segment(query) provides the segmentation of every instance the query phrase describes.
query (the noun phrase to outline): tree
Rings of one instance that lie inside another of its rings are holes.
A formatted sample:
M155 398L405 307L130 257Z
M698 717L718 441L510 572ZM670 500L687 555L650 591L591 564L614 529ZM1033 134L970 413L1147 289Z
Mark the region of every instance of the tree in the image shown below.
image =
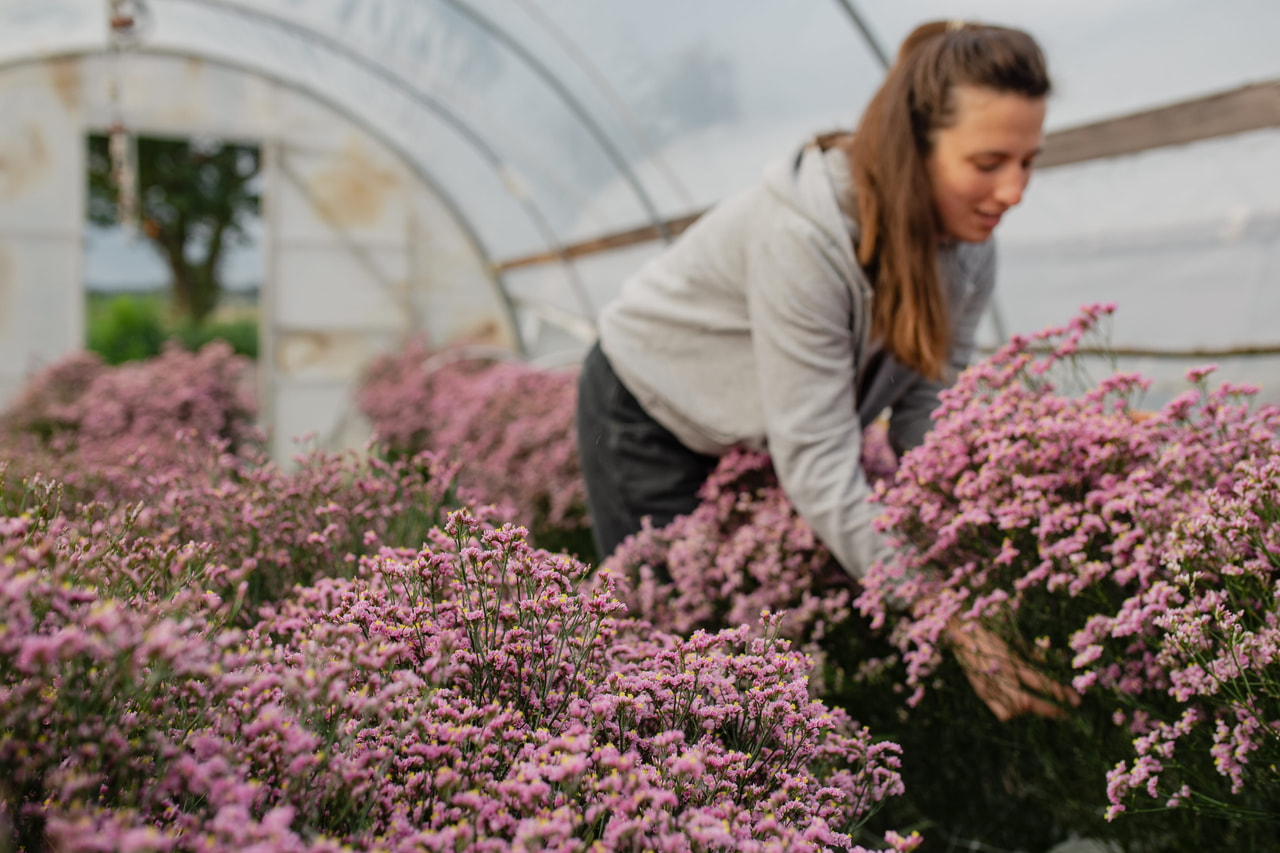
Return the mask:
M217 305L221 289L220 264L227 245L247 239L247 224L260 210L260 197L256 188L262 161L258 147L213 140L138 137L137 142L138 192L142 232L171 269L174 314L199 325ZM89 221L101 226L117 222L118 190L113 180L106 135L89 135Z

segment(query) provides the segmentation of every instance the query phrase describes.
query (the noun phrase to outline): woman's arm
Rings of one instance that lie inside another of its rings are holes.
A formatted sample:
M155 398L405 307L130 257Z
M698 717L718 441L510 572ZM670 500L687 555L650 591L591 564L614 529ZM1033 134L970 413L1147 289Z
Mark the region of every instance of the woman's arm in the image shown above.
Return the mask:
M749 248L747 293L754 350L769 451L781 484L797 510L851 576L862 577L872 563L888 555L889 549L882 535L871 526L879 510L869 502L871 492L860 463L862 425L858 417L855 395L855 362L862 344L854 330L861 330L862 295L854 290L863 286L853 268L852 255L798 215L777 222L775 228Z
M1002 638L975 622L964 625L954 621L946 627L946 636L959 662L976 694L1002 722L1024 713L1053 718L1066 717L1063 704L1078 706L1081 700L1074 690L1051 679L1027 661L1014 653Z

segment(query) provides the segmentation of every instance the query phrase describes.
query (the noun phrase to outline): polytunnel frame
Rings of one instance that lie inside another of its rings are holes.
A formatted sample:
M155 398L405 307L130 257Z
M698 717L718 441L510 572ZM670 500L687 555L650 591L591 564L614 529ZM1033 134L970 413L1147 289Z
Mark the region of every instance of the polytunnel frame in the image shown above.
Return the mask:
M684 228L672 228L673 221L685 226L701 215L702 210L672 221L659 215L643 185L607 134L558 76L501 26L462 0L437 0L463 16L507 48L547 84L577 118L621 174L650 218L650 225L635 231L646 231L667 244ZM520 187L511 187L506 180L507 170L500 156L469 123L398 72L368 57L315 27L291 19L247 7L236 0L168 0L193 4L266 20L291 31L304 39L317 41L365 69L438 114L477 149L492 157L491 164L515 200L537 210ZM1168 106L1058 132L1052 136L1062 137L1063 148L1080 147L1075 135L1089 136L1105 126L1135 121L1142 125L1166 112L1192 107L1195 101L1256 101L1267 113L1276 112L1267 97L1280 81L1271 81ZM495 263L479 245L479 238L459 207L403 150L380 131L373 134L384 141L448 202L449 209L487 263L490 277L496 284L513 325L519 352L528 354L516 318L514 302L502 279L503 272L526 264L523 259ZM559 260L584 309L584 320L594 329L594 313L573 262L576 246L562 244L539 211L533 218L539 224L551 256ZM574 61L581 65L629 126L631 116L608 82L565 32L549 30ZM853 0L834 0L882 68L891 66L891 60ZM1260 126L1274 126L1275 120L1258 124L1232 116L1223 127L1205 133L1199 130L1182 139L1165 139L1154 146L1185 142ZM372 126L334 100L323 96L301 83L292 86L328 104L363 128ZM1008 336L999 303L993 299L988 313L998 340L1005 341ZM248 71L288 86L291 82L246 63L223 62L229 66L242 66ZM631 132L645 156L657 157L640 129L631 125ZM1075 153L1060 162L1064 163L1104 155ZM587 243L608 243L611 235ZM1134 150L1142 150L1153 144L1148 142Z
M507 49L542 79L581 123L625 180L653 226L661 231L665 228L665 222L648 192L621 152L583 104L554 72L495 22L460 0L438 0L466 18ZM171 3L183 2L266 21L321 44L360 65L404 93L426 93L396 71L370 58L364 52L348 48L346 44L315 27L298 20L247 6L236 0L166 0Z
M166 0L175 3L182 2L265 22L346 58L441 118L486 159L510 194L524 209L547 244L548 252L559 260L583 312L585 321L594 329L595 311L573 261L573 256L526 192L507 181L509 169L501 156L465 118L391 67L381 63L314 26L291 18L245 5L237 0ZM639 177L604 129L558 75L499 24L462 0L437 0L471 22L504 47L541 79L574 115L623 178L644 211L657 238L668 245L675 237L667 218L661 215ZM883 69L891 62L852 0L835 0ZM628 125L632 124L629 113L595 66L579 51L570 51L571 57L586 69L588 76L603 92ZM632 127L632 133L643 154L652 159L658 156L638 128ZM511 301L500 276L497 283L507 301ZM527 351L521 335L517 334L517 343L522 353ZM501 276L504 264L489 264ZM562 33L552 33L557 38L572 40ZM368 123L356 120L362 127Z
M183 2L261 21L302 39L315 43L362 68L417 104L435 115L458 134L493 170L510 196L524 211L552 253L563 261L565 275L587 321L594 325L594 311L580 277L546 217L529 194L518 190L508 178L509 171L504 159L466 119L432 94L419 88L394 70L347 46L344 42L301 22L265 11L249 8L230 0L169 0ZM486 253L483 257L512 312L512 322L515 323L514 304L492 259ZM665 231L665 225L637 184L636 189L653 218L653 227ZM342 114L360 127L371 128L373 123L358 117L354 111L343 109ZM234 64L247 71L268 78L257 66L236 60ZM417 161L400 146L393 146L399 156L416 165ZM130 48L136 52L158 52L144 42ZM527 352L522 333L516 332L516 342L521 353ZM461 207L455 203L450 206L451 212L461 218ZM300 83L297 89L315 95L314 90ZM374 134L385 142L389 138L380 132ZM325 99L329 105L337 104L337 99ZM432 182L433 189L439 189L439 182ZM475 229L468 225L467 230L475 235Z
M558 75L494 21L460 0L438 0L466 18L511 52L545 83L579 121L624 179L654 227L667 238L664 219L635 171L604 129ZM411 81L390 68L370 59L362 52L347 48L345 43L312 26L294 19L246 6L236 0L168 0L168 2L184 2L263 20L319 43L360 65L406 94L422 92ZM646 141L637 134L637 142L647 156L654 153ZM607 86L597 74L591 74L598 85ZM611 98L616 108L622 109L615 99Z
M215 55L210 52L153 46L130 47L130 52L138 55L177 59L199 58L213 66L247 75L313 99L345 120L364 130L395 154L414 175L435 194L462 232L467 242L481 259L486 275L501 299L519 351L523 354L527 352L521 333L514 301L502 283L490 253L453 197L424 166L409 156L402 146L388 135L364 122L356 113L341 102L308 85L245 62ZM0 74L21 68L89 57L111 57L114 49L108 45L47 52L0 61Z
M358 66L442 120L489 164L510 196L521 207L547 245L550 255L557 258L588 326L594 330L596 313L571 255L529 193L515 183L503 157L464 116L396 70L313 25L233 0L166 0L175 4L180 2L256 21L279 29L306 42L312 42ZM666 244L675 239L666 218L661 215L642 182L602 126L556 73L496 22L462 0L438 0L493 38L533 72L578 120L624 180L643 209L656 236ZM851 0L836 0L883 68L888 66L886 55ZM589 76L630 125L629 112L593 64L579 52L570 52L575 61L584 66ZM503 278L505 267L481 251L515 326L515 305ZM438 181L432 181L402 146L390 145L443 198L449 198ZM281 84L287 79L239 60L222 62L228 67L237 67ZM657 156L642 133L633 126L632 134L645 156ZM358 117L353 110L339 109L340 113L364 128L374 124ZM460 222L465 218L460 205L450 198L449 210ZM518 351L528 353L521 331L515 333ZM465 228L473 243L479 243L478 231L468 223ZM131 47L158 55L163 49L144 47L145 42ZM318 93L304 84L295 84L297 89L317 98ZM319 98L333 108L338 99ZM374 133L385 142L390 142L386 134Z

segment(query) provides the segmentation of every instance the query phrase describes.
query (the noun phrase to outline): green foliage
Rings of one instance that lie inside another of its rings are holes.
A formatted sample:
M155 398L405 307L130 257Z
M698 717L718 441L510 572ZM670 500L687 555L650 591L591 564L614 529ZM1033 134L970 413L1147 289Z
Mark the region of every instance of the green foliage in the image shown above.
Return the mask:
M225 340L237 354L256 359L258 354L258 325L255 319L246 317L224 320L213 320L198 324L183 319L174 325L169 318L170 313L165 295L157 293L90 294L87 300L87 349L100 355L106 363L114 365L149 358L159 354L167 340L175 337L184 348L195 353L211 340Z
M160 301L154 297L120 294L91 306L88 319L87 348L97 353L109 364L116 365L129 361L145 359L159 353L167 336L162 319Z
M185 349L196 352L212 340L222 340L230 344L236 353L257 360L259 346L258 325L255 321L248 319L206 322L198 325L187 322L180 325L173 333Z

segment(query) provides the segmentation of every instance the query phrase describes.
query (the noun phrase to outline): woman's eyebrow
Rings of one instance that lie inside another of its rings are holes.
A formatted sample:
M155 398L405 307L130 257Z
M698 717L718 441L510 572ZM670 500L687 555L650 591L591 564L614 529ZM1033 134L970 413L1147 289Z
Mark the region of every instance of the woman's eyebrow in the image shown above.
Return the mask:
M1007 150L1001 149L992 149L975 152L969 155L971 158L992 157L1014 157L1013 153ZM1044 151L1043 146L1039 146L1029 153L1032 158L1037 157Z

